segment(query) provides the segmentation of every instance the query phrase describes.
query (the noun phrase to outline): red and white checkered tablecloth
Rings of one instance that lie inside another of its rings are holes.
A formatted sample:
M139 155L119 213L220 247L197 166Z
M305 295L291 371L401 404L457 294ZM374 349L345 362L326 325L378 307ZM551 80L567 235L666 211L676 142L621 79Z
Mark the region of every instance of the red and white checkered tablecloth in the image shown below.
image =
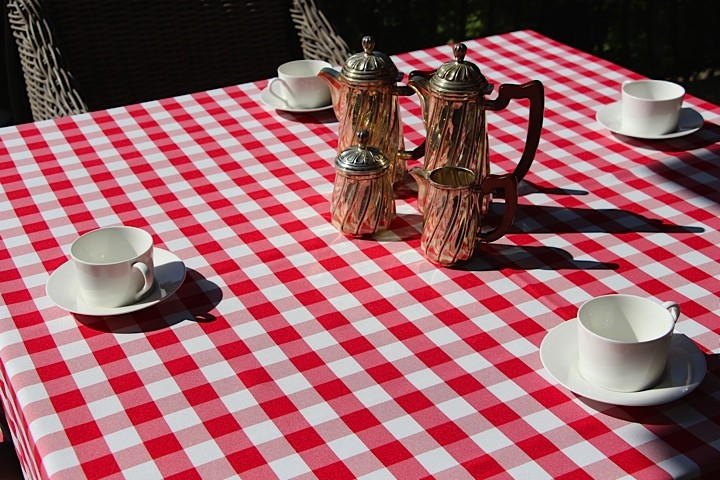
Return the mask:
M644 141L615 136L594 121L597 108L616 100L621 81L640 76L528 30L468 41L469 57L495 85L541 79L546 91L545 121L538 153L521 191L517 216L511 232L459 269L436 268L424 259L418 246L422 221L411 193L397 200L398 215L390 231L372 240L352 240L339 235L328 221L338 123L330 111L300 116L277 112L260 102L261 82L0 130L0 272L0 395L25 474L30 478L290 478L469 478L473 477L560 478L661 478L715 473L720 463L720 301L720 108L689 95L686 100L707 122L698 133L668 141ZM690 337L707 357L708 374L698 389L680 400L658 407L618 407L587 400L558 385L541 364L539 347L548 330L574 317L580 302L611 291L677 301L684 311L676 330ZM147 228L159 246L183 258L189 275L176 295L140 313L104 318L73 316L53 304L44 291L49 275L67 261L69 245L79 234L116 223ZM526 107L515 101L505 111L489 114L491 161L495 172L511 169L524 145ZM448 46L395 56L400 71L435 68L453 56ZM418 99L401 99L407 146L418 145L424 134Z

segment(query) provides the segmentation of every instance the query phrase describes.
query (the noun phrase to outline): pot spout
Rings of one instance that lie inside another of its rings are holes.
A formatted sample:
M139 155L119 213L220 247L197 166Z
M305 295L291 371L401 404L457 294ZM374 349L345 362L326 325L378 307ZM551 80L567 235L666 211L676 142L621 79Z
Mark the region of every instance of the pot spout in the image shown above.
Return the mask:
M418 188L418 201L417 208L422 215L424 212L424 202L426 195L427 190L429 186L429 176L430 172L420 167L415 167L411 169L410 168L409 172L415 180L417 184Z
M339 106L340 93L342 85L340 78L340 72L332 68L324 67L317 75L324 80L325 80L329 87L331 95L332 103L336 116L340 115L338 110Z
M434 73L434 71L413 71L410 75L407 85L418 94L420 100L423 116L423 120L427 123L428 108L427 108L430 94L429 83L430 79Z

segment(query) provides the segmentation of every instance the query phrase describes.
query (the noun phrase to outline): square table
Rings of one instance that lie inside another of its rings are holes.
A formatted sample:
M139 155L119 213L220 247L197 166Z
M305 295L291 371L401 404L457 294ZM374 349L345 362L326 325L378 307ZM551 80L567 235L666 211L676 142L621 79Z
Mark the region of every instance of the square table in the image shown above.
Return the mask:
M372 239L347 239L328 222L337 142L337 122L331 110L301 116L278 111L260 102L264 81L0 129L0 397L26 478L358 478L584 478L711 476L720 466L720 322L720 107L688 95L684 104L703 116L705 124L697 133L669 140L647 141L612 134L594 120L597 109L618 99L621 82L642 76L526 29L467 42L468 56L494 85L540 80L545 86L545 116L539 151L521 187L515 224L503 239L480 247L472 261L451 269L432 266L420 252L421 219L410 180L396 202L398 215L388 231ZM683 310L675 331L691 341L707 364L707 376L694 392L662 405L617 406L590 400L565 388L542 365L539 347L550 330L573 321L579 305L590 297L616 292L678 302ZM139 312L116 316L73 315L55 305L45 291L49 276L68 261L69 246L80 233L120 223L151 231L157 247L181 258L188 275L176 294ZM524 146L527 107L514 101L505 110L488 114L492 171L511 171ZM401 71L436 68L452 58L452 48L443 46L392 57ZM418 97L402 97L401 104L407 147L417 146L425 136Z

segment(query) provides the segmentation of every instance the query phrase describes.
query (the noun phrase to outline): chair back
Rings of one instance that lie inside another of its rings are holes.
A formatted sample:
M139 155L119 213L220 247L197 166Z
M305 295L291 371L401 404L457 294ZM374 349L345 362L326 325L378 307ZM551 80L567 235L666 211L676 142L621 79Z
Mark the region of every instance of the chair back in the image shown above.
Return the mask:
M316 9L314 0L61 0L9 0L7 6L8 21L17 46L33 119L38 120L168 97L257 80L274 76L278 64L304 56L324 59L336 63L343 62L349 48ZM332 43L335 48L328 51L313 48L307 40L302 44L298 34L302 30L323 39L315 44Z

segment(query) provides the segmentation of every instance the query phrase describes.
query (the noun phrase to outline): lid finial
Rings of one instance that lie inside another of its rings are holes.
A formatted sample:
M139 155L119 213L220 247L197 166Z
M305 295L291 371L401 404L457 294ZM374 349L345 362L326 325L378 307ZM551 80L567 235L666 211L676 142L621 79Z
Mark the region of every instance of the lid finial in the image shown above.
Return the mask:
M461 43L459 43L454 45L453 50L454 56L457 62L458 62L462 63L467 52L467 48L465 44Z
M371 36L364 36L362 39L361 44L365 54L372 54L373 51L375 46L375 39Z
M357 137L360 148L365 148L367 147L367 143L368 137L369 135L367 130L360 130L356 132L356 137Z

